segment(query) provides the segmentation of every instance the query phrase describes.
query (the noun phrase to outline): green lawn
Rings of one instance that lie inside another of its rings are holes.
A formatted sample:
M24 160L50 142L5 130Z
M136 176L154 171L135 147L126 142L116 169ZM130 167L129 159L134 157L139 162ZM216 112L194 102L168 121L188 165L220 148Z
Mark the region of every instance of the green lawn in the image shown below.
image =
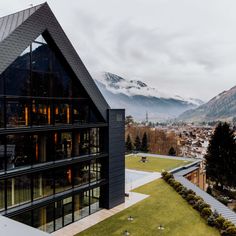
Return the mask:
M148 161L144 163L140 161L141 157L139 156L127 156L125 159L125 164L126 168L144 171L154 171L161 172L164 168L164 170L168 170L173 169L177 167L191 163L191 161L186 161L160 158L152 157L147 157L147 159Z
M76 235L83 236L87 235L90 236L98 236L123 235L124 230L128 230L130 232L130 236L134 235L137 236L152 236L156 235L177 236L218 236L220 235L217 230L206 225L205 221L200 216L198 212L196 211L167 184L161 179L159 179L143 186L133 191L150 195L150 197L103 221L85 231L84 231ZM165 229L161 231L157 228L160 224L164 225ZM127 220L130 215L135 219L131 222Z

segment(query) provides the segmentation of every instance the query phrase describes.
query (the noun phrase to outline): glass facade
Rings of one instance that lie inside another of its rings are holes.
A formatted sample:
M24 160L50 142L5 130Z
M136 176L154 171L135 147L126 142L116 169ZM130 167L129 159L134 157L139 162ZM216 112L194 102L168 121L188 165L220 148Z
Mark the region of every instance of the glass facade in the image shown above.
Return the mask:
M100 209L100 186L105 183L106 179L105 173L107 156L106 151L105 136L107 132L106 124L79 81L51 39L48 33L44 32L25 49L22 53L0 76L0 213L28 225L50 233L90 214ZM27 211L22 210L27 206Z
M73 222L81 219L99 210L100 210L99 202L100 194L100 188L98 187L90 190L74 194L61 200L55 201L55 202L42 207L38 208L13 216L12 219L16 220L23 223L34 227L47 232L50 233L63 227Z

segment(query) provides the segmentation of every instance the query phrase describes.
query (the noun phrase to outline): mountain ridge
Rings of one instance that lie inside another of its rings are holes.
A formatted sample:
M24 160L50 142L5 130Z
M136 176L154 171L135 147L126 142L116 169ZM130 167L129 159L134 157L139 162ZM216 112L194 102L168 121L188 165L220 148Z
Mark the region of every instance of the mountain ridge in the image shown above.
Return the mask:
M229 121L235 117L236 117L236 86L235 86L230 89L222 92L204 104L195 109L193 109L186 111L179 116L177 120L188 121L193 121L197 122L208 121L214 121L218 120Z
M176 117L188 109L195 108L203 103L201 100L192 98L184 99L180 96L176 95L171 97L163 93L155 88L150 87L145 83L140 80L129 80L122 77L109 72L105 72L99 78L95 79L95 81L103 95L109 103L112 108L126 108L126 114L134 116L135 119L140 120L144 120L148 111L150 120L163 120L172 119Z

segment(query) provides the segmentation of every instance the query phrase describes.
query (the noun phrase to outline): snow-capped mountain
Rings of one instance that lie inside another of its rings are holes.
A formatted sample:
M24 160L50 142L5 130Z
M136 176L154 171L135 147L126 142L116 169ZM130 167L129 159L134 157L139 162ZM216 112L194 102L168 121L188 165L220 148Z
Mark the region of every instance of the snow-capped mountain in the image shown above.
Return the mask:
M121 77L117 75L111 73L105 72L101 76L97 76L95 81L106 99L109 103L112 108L126 108L126 114L134 116L138 120L144 120L147 111L149 114L150 120L161 120L168 119L176 117L183 112L189 109L198 107L200 105L204 103L200 100L191 98L185 99L177 95L173 96L170 96L162 92L155 88L150 87L145 83L140 80L129 80Z
M195 109L187 111L180 115L178 119L180 120L187 121L195 121L199 122L204 121L214 121L218 120L229 121L236 117L236 86L226 91L225 91L219 94L213 98L208 102L202 105Z

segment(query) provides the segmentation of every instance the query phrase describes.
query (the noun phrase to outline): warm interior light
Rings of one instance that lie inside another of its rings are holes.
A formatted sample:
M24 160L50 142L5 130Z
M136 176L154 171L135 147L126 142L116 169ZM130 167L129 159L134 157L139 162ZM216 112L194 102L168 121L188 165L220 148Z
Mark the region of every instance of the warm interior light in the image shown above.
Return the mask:
M71 123L70 122L70 109L68 105L67 110L67 124Z
M28 126L28 107L25 107L25 125Z
M57 141L57 133L55 133L54 136L54 142L56 145Z
M71 176L72 178L71 173L71 169L68 169L67 174L68 182L71 183Z
M48 108L48 124L52 123L51 122L51 111L49 106Z
M38 148L38 143L36 143L36 150L35 148L36 156L36 161L38 161L39 153L39 149L38 151L39 146Z
M58 115L59 113L58 107L56 107L55 110L55 114Z

